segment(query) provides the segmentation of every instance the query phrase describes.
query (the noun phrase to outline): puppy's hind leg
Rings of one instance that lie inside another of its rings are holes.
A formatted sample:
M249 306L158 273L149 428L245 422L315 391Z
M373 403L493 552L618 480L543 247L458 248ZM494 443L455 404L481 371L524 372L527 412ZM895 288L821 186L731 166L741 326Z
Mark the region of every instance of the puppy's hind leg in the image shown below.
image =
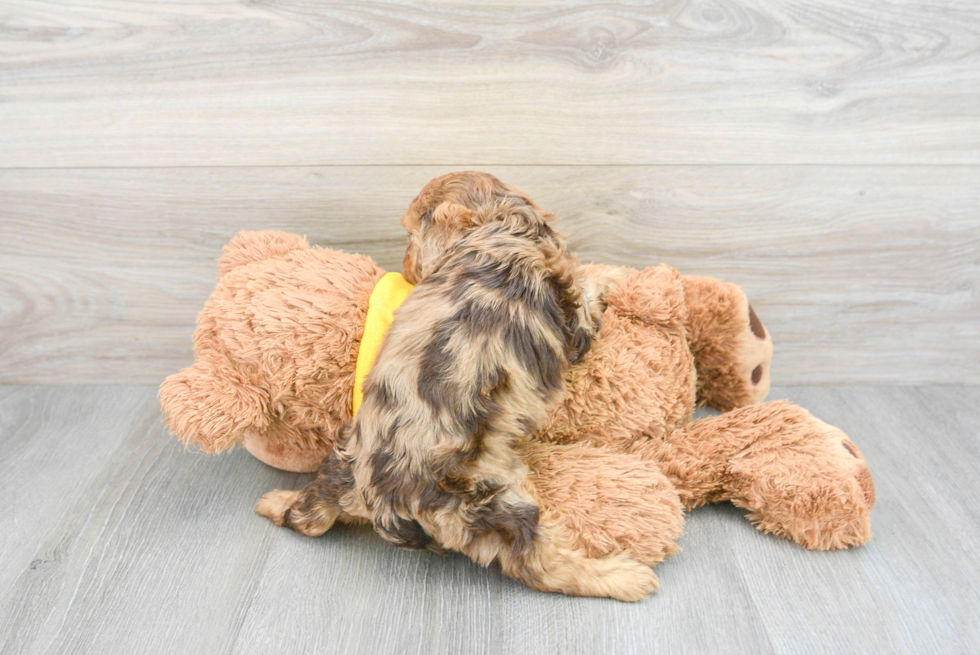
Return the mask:
M504 572L538 590L558 592L570 595L608 597L623 601L637 601L645 598L658 587L658 579L651 568L638 562L624 552L600 558L589 558L582 549L572 546L562 525L545 520L538 524L535 538L523 549L502 548L497 556Z
M268 518L277 525L287 527L308 536L320 536L330 529L336 520L350 519L341 508L341 497L353 488L353 480L349 467L332 452L325 460L316 479L300 490L274 490L265 494L256 505L255 512Z

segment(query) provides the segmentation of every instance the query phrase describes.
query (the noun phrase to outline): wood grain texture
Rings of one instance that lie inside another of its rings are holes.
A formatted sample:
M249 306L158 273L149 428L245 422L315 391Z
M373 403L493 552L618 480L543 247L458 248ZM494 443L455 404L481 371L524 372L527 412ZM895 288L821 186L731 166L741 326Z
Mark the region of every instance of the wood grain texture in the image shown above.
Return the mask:
M51 562L34 553L40 541L68 521L79 490L89 484L135 423L148 411L146 390L141 388L69 387L62 388L0 387L0 494L6 501L0 517L0 598L4 595L22 570L43 568Z
M395 0L355 3L289 0L271 3L113 1L93 3L3 0L0 9L0 167L388 164L632 164L803 163L980 164L980 7L972 0L951 0L944 3L829 0L664 0L653 3L540 2L530 5L461 2L419 3Z
M847 431L871 463L879 496L871 518L876 535L867 546L849 551L815 553L756 531L730 504L703 508L689 515L680 553L657 568L663 587L658 594L638 605L538 593L459 557L398 550L381 541L369 528L340 527L315 540L275 527L251 511L256 498L272 487L298 488L307 476L270 470L243 451L212 457L187 452L159 424L153 388L63 387L0 387L0 440L14 451L29 431L33 443L48 443L61 454L0 458L0 481L16 476L18 496L39 529L1 553L0 572L10 582L0 587L0 651L5 654L127 652L154 653L452 653L767 653L976 652L980 644L974 609L980 604L980 565L973 548L980 536L980 514L972 501L980 492L975 473L980 462L980 387L924 387L776 388L773 396L789 398ZM61 440L68 424L77 426L72 438ZM62 503L34 502L63 494Z
M14 581L0 598L0 652L6 654L34 652L59 653L216 653L227 649L240 628L246 605L275 535L251 519L255 497L274 485L296 486L299 477L258 465L236 472L245 453L220 460L186 451L162 428L154 388L137 388L142 416L134 425L107 424L108 436L96 429L80 437L78 445L92 449L94 441L109 437L119 444L96 463L79 458L72 469L60 475L77 486L63 494L62 505L45 510L46 519L58 519L50 533L38 533L31 565L17 566L17 560L4 562L5 575L14 574ZM31 477L21 484L21 494L52 493L46 487L65 483L48 477L57 472L41 461L32 461ZM107 388L88 392L92 415L118 412L119 389ZM61 419L78 418L77 413L58 416L55 421L42 423L34 440L42 444ZM69 386L35 390L40 397L71 393ZM14 471L15 462L2 459L0 477Z
M524 189L555 213L582 258L640 267L666 261L684 272L722 277L742 285L776 340L773 380L778 384L870 382L980 383L980 185L973 167L492 167L485 169ZM105 382L155 384L191 360L191 336L196 316L215 283L215 261L223 244L241 229L277 228L308 235L313 242L372 255L385 267L399 269L406 238L397 220L425 181L450 169L439 167L234 168L0 171L0 382Z

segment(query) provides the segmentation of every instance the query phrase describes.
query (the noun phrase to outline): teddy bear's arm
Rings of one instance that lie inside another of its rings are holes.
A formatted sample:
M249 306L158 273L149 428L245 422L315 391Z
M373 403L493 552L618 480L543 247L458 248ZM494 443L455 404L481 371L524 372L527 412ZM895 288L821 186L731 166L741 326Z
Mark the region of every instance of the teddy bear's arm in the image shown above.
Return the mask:
M195 444L208 453L220 452L237 444L249 429L264 429L267 425L267 394L253 385L218 355L200 358L195 364L169 376L161 386L159 393L161 404L168 426L186 445Z
M769 390L772 353L771 336L755 313L742 289L736 285L709 277L680 275L686 309L683 313L689 346L695 362L698 377L697 402L725 411L764 400ZM585 292L593 316L599 319L607 306L607 298L631 278L642 273L632 268L591 263L583 265ZM647 300L646 295L641 292L649 284L632 284L628 310L635 311ZM663 291L657 283L650 288L656 292ZM644 271L659 270L655 267Z

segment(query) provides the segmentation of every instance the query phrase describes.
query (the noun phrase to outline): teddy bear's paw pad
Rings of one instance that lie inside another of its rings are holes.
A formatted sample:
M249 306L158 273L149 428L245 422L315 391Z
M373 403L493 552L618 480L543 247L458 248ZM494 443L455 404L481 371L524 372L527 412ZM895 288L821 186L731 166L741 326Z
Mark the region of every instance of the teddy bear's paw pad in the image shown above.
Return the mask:
M771 339L768 332L750 304L746 306L748 315L745 331L737 341L735 356L742 374L747 397L750 403L755 403L763 401L767 395L771 383L770 372L773 348Z
M759 319L750 303L748 306L749 318L749 326L752 333L756 338L763 341L767 339L768 335L766 330L760 319Z
M268 518L275 524L280 526L284 525L286 513L299 498L300 492L293 490L281 490L277 489L267 493L260 499L255 508L256 513Z
M770 374L773 351L773 344L769 333L741 291L737 291L737 297L731 304L731 310L707 326L702 326L692 346L697 365L700 402L724 411L752 405L764 401L769 392L771 381Z
M869 512L874 506L876 499L874 483L868 464L860 450L842 430L814 418L823 437L829 444L830 450L836 454L836 461L840 463L841 469L844 476L852 480L860 491L860 497Z

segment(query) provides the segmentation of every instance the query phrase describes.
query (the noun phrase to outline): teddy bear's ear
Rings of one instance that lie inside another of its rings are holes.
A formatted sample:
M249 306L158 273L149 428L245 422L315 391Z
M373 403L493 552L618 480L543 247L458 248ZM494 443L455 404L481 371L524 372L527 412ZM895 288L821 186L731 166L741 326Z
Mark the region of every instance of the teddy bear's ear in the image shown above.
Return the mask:
M240 231L223 249L223 253L219 261L219 278L235 268L248 264L284 254L296 250L309 249L309 245L305 237L279 231Z

